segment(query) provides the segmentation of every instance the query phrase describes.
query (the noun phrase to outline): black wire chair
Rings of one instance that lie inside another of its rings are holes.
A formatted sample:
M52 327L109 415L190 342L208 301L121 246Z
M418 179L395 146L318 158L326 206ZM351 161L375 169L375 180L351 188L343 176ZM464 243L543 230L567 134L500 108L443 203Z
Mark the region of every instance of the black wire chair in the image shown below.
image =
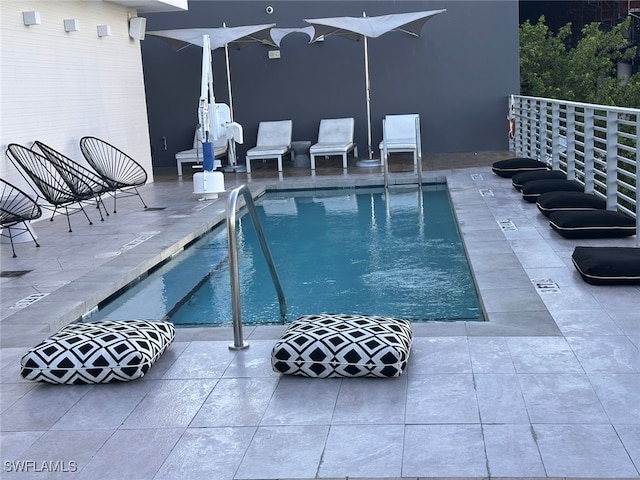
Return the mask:
M1 236L9 238L11 245L14 259L16 256L13 239L19 235L29 233L36 246L39 247L37 240L33 233L27 226L27 222L41 217L42 211L34 199L24 192L15 186L0 178L0 225L2 228Z
M147 180L147 173L141 165L129 156L117 148L105 141L95 137L90 136L86 136L80 139L80 148L86 160L112 189L114 198L114 213L116 213L116 192L120 192L126 196L135 195L139 197L144 207L148 208L138 191L137 187L145 184Z
M44 156L28 148L18 144L11 144L7 147L6 154L26 181L31 184L37 194L52 206L42 205L40 206L53 211L50 222L59 209L64 209L70 232L72 232L70 220L70 215L82 211L91 226L93 223L83 207L82 202L92 200L94 195L90 187L81 181L77 182L82 188L77 191L72 189L51 162Z
M108 216L109 214L102 200L102 195L113 191L112 187L108 184L94 171L74 161L58 151L39 141L33 142L39 149L53 164L60 174L65 180L71 189L84 195L86 186L90 188L102 221L104 221L100 207L104 209L106 215Z

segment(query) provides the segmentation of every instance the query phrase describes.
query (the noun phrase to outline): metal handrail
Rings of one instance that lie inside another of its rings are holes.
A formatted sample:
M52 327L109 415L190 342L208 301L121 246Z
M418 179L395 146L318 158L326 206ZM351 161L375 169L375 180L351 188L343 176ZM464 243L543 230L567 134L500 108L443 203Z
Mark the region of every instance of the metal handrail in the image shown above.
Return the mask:
M254 225L261 248L269 269L278 297L282 319L286 321L286 302L280 282L262 227L254 202L249 189L246 185L241 185L230 192L227 207L227 224L229 259L233 324L234 334L234 343L229 345L229 349L236 350L248 348L249 344L243 340L239 274L237 238L236 228L237 224L237 203L239 195L242 194Z

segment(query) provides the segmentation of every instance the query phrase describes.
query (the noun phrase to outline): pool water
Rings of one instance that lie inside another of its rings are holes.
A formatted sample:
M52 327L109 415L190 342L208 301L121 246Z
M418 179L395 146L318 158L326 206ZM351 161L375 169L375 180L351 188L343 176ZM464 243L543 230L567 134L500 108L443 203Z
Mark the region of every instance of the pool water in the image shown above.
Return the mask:
M293 320L303 314L336 313L382 315L419 321L483 321L483 316L445 185L432 185L417 189L393 191L377 190L333 190L269 193L255 202L287 302L287 320ZM178 326L230 325L232 317L226 229L222 226L208 234L94 315L89 319L167 318ZM249 214L238 221L239 267L243 324L282 323L277 296Z

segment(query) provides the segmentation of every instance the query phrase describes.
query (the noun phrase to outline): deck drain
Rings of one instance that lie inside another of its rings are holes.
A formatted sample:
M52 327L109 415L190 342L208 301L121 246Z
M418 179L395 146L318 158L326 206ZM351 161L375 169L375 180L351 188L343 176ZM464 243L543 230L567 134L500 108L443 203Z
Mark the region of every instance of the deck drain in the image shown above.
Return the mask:
M494 195L491 189L480 189L479 191L482 197L493 197Z
M471 174L471 176L472 180L476 181L480 181L483 180L483 175L481 174L475 173L477 174Z
M548 293L560 293L560 288L554 281L550 279L532 279L531 281L534 285L539 294Z
M145 212L154 211L161 211L166 209L166 207L146 207L148 208L144 209Z
M0 273L0 277L4 278L8 278L19 277L32 271L30 270L18 270L14 271L1 271Z
M19 309L24 308L32 304L48 295L48 292L43 294L32 294L19 301L8 307L10 309Z
M517 231L518 229L514 223L510 220L501 220L497 222L503 232L508 231Z

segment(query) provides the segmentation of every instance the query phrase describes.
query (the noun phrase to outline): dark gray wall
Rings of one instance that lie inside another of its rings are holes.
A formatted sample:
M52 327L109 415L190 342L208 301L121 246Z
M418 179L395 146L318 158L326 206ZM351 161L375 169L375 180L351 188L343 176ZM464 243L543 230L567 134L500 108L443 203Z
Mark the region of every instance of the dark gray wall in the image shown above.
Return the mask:
M516 0L480 1L236 1L189 1L189 12L147 14L147 31L177 28L231 26L273 23L282 28L308 26L302 19L341 16L370 16L446 8L446 12L429 19L418 38L399 32L391 32L369 41L369 50L373 144L376 150L382 135L382 118L388 113L419 113L421 117L423 150L427 153L473 152L507 149L506 120L507 96L519 92L518 6ZM245 151L255 145L258 122L268 120L293 119L295 140L316 140L319 120L323 118L354 117L356 121L356 137L361 157L367 157L367 127L363 44L335 36L314 44L308 44L308 36L293 33L282 40L280 60L268 60L269 47L256 44L239 51L230 50L230 58L235 120L243 126L245 143L238 146L239 160L243 161ZM201 69L201 49L194 45L176 53L161 39L148 35L142 43L143 62L154 166L173 166L175 152L191 147L197 116ZM216 102L228 102L226 71L223 48L213 51ZM275 12L269 16L265 11L269 4ZM166 137L166 151L162 137Z

